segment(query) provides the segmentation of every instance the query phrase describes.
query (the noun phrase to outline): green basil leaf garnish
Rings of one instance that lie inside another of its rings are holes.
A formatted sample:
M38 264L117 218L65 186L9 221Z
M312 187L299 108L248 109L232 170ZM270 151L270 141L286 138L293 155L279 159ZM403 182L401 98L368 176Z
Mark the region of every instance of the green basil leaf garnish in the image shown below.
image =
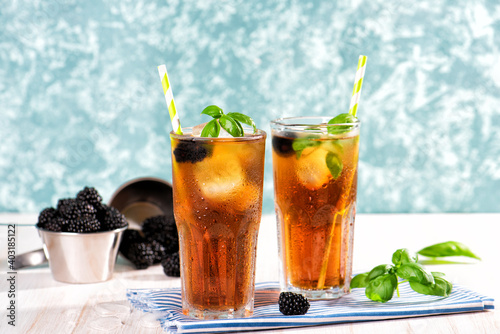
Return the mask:
M220 126L216 119L212 119L214 120L209 121L202 130L201 133L201 137L218 137L220 132Z
M468 247L461 243L453 241L446 242L435 244L424 248L419 251L418 250L418 254L428 257L438 257L459 256L463 256L472 258L480 260L480 258L471 251Z

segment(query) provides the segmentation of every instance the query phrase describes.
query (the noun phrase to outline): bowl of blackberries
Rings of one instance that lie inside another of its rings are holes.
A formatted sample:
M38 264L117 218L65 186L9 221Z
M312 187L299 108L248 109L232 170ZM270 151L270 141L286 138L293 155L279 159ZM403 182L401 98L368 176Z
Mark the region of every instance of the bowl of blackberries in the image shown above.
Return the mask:
M49 262L50 269L55 280L68 283L95 283L109 280L112 276L120 243L123 233L129 227L125 216L116 209L103 203L102 198L94 187L85 187L73 198L60 199L55 207L46 208L39 215L36 227L43 243L44 252Z

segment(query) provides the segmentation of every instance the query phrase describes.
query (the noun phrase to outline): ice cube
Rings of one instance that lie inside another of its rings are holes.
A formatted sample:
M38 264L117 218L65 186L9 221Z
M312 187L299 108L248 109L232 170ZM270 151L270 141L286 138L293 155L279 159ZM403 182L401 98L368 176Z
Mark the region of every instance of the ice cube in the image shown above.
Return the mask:
M208 122L194 126L192 129L192 136L197 137L201 137L201 132ZM221 127L220 129L219 138L232 138L232 136L226 131Z
M326 163L326 159L327 151L319 147L316 147L305 149L298 162L296 173L299 182L311 190L318 189L328 182L329 182L331 175ZM307 153L306 150L310 150Z
M242 187L245 175L238 161L235 160L234 157L218 155L213 154L213 158L203 160L195 165L195 175L199 186L203 196L210 200L224 201L229 200L243 190Z
M200 137L203 129L208 122L207 122L205 123L204 123L197 125L192 128L192 136L196 137Z
M199 162L194 165L194 173L198 186L203 197L215 205L222 205L229 210L244 211L249 209L252 205L258 201L260 194L260 188L248 182L240 160L234 157L234 150L215 146L211 157Z

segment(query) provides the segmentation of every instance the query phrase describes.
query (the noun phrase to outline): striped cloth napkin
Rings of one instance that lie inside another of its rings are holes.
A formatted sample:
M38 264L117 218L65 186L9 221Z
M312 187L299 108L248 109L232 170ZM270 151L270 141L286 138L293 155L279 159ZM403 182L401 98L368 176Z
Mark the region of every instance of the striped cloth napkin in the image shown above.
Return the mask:
M400 298L396 297L384 304L371 301L364 294L364 289L355 289L349 294L339 299L329 300L311 301L311 306L308 312L302 316L285 316L280 313L278 303L280 288L277 282L256 283L254 311L253 316L247 318L216 320L200 320L187 317L182 314L181 293L179 288L169 289L127 289L127 296L132 305L137 309L155 314L163 327L168 333L210 333L272 329L309 326L351 322L391 319L453 313L488 310L494 309L493 299L478 294L458 285L454 285L450 297L442 297L422 295L415 292L410 288L408 283L400 285Z

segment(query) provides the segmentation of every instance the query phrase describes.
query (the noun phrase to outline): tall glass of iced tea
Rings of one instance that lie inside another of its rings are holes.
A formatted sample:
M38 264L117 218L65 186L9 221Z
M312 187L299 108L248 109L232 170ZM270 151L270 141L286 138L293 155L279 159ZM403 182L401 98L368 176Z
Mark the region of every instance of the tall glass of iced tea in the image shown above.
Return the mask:
M231 138L215 138L193 137L191 128L184 128L182 136L171 132L172 153L174 213L180 240L180 256L183 314L205 319L231 318L248 316L253 313L255 272L257 238L261 216L266 133L259 130L254 134Z
M281 264L281 289L301 293L312 299L338 298L349 291L352 263L353 236L356 207L357 171L360 122L328 125L329 117L296 117L279 119L271 122L273 154L273 169L275 196L275 205L278 227L279 248Z

